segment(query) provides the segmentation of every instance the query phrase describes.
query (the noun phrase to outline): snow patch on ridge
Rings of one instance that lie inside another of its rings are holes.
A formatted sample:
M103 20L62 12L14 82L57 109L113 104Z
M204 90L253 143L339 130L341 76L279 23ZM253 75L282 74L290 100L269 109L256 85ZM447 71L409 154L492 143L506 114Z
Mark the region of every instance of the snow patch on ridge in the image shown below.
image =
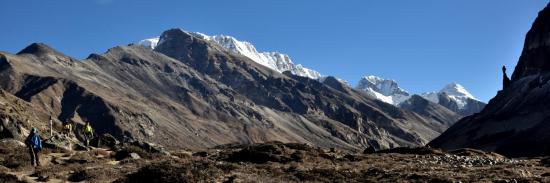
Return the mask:
M153 49L157 46L159 42L159 38L157 37L155 38L151 38L142 40L137 43L140 45L142 45L149 48Z

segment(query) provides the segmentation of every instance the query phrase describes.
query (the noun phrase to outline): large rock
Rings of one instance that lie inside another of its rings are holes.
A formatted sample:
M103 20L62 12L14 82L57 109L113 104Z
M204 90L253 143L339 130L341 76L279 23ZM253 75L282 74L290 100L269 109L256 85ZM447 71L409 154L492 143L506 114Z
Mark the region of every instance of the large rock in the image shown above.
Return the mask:
M97 137L91 139L90 141L90 145L94 147L103 148L113 150L117 150L121 148L121 143L117 138L110 134L106 133L101 135L100 135Z
M152 153L157 153L165 155L170 155L170 153L162 146L154 144L149 142L141 141L134 141L130 143L130 144L140 148L147 152Z
M65 135L57 134L47 139L43 139L43 147L53 149L64 150L68 151L77 150L82 150L82 143L75 139L67 136Z

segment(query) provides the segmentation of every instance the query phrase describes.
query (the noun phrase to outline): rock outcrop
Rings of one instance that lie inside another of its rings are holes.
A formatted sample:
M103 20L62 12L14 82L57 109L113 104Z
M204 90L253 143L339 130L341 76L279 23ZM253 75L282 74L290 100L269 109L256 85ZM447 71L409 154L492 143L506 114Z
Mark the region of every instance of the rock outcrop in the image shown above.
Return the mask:
M489 103L482 112L461 120L436 139L430 142L430 146L448 149L471 148L493 151L508 156L538 156L550 154L550 125L548 121L550 117L550 98L548 94L550 87L548 83L550 79L550 38L550 6L540 12L531 29L527 34L524 49L512 77L511 85L499 92Z

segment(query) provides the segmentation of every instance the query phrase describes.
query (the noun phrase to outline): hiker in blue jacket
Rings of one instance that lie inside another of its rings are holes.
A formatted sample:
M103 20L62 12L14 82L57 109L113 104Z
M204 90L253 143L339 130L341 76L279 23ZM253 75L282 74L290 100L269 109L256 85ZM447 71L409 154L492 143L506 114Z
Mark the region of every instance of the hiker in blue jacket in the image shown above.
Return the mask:
M40 166L39 157L39 153L42 149L42 144L41 139L36 128L33 127L30 134L29 135L26 140L25 143L29 148L30 158L31 156L31 162L32 166Z

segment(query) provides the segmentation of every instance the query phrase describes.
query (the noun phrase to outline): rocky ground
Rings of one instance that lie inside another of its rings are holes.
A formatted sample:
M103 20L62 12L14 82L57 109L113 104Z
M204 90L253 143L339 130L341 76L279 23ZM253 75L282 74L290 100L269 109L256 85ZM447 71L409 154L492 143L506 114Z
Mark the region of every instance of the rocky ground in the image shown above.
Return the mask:
M550 174L550 161L545 158L509 159L497 154L465 149L449 152L427 148L401 148L376 152L347 152L336 149L321 149L302 144L286 144L276 142L249 146L233 145L222 146L199 152L193 152L184 150L172 151L164 151L155 147L137 143L121 145L114 149L96 148L86 151L74 151L45 149L41 158L42 166L35 168L30 167L29 159L23 145L16 140L0 140L0 182L116 182L120 183L131 182L548 182Z

